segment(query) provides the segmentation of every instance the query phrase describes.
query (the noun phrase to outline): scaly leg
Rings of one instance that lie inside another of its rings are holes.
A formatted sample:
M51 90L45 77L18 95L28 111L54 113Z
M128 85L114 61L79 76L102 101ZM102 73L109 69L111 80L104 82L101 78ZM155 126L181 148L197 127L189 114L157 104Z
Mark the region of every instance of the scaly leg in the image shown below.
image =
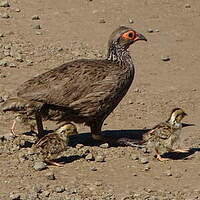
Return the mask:
M11 129L11 133L14 135L12 136L16 136L15 129L16 124L16 120L13 120L13 123Z
M42 120L41 114L38 112L36 112L35 115L36 122L38 133L38 135L37 135L39 139L43 137L45 134L44 135L44 130Z
M168 161L170 159L166 158L162 158L160 154L159 154L157 150L156 151L156 159L160 161Z
M55 162L56 161L47 160L49 161L44 161L48 164L50 164L55 166L62 167L64 166L64 164Z
M190 148L187 148L183 149L177 149L173 150L173 152L182 153L186 153L190 152Z

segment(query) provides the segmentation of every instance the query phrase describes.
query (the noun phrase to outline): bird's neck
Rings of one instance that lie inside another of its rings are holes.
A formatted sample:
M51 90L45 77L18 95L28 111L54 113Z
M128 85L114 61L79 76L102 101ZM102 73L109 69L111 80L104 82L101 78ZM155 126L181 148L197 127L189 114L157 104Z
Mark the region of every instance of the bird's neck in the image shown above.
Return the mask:
M177 119L170 118L167 122L173 127L178 129L182 127L182 123L176 120Z
M115 62L117 62L123 66L126 67L128 66L133 67L133 65L131 57L129 53L126 48L121 47L115 48L117 47L110 47L108 51L107 58L107 60Z

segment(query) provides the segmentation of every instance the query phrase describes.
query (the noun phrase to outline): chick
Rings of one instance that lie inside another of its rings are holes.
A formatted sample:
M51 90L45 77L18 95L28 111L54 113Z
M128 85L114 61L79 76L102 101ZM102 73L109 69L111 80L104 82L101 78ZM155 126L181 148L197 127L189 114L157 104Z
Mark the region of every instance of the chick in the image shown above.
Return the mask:
M71 123L67 123L59 128L54 132L44 136L35 144L33 148L35 152L41 155L42 155L43 160L48 164L50 164L58 166L63 166L63 165L54 161L53 160L57 158L59 154L65 150L68 144L69 140L69 136L73 135L78 134L77 129L75 125Z
M187 114L180 108L176 108L174 109L173 109L168 120L164 122L162 122L157 125L149 131L143 135L143 139L144 143L146 143L148 148L149 148L156 151L155 152L157 159L161 161L168 160L167 158L162 158L161 155L168 152L187 152L190 150L188 149L183 150L179 149L173 150L174 145L178 140L180 136L182 127L181 121Z

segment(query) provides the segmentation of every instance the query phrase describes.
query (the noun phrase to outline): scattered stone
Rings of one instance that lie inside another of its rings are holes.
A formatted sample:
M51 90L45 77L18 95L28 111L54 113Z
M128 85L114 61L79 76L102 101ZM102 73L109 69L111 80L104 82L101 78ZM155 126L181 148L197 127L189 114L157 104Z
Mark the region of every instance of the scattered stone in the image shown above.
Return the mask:
M159 30L157 29L155 29L155 32L159 32Z
M149 153L148 148L144 147L141 149L143 153Z
M23 59L21 54L17 53L15 56L16 61L21 62L23 62Z
M168 56L161 56L161 60L167 62L165 61L170 61L170 57Z
M33 191L39 194L40 193L42 193L42 187L41 186L37 186L37 185L33 187Z
M18 66L14 63L10 63L8 66L11 68L16 68Z
M95 158L95 161L98 162L104 162L105 160L105 156L101 155L97 155Z
M80 149L84 147L84 145L82 144L77 144L76 147L78 149Z
M6 67L7 65L8 67L8 63L5 61L0 61L0 66Z
M10 7L10 5L8 1L7 0L3 0L1 1L0 2L0 7Z
M42 33L38 31L37 30L36 35L42 35Z
M20 194L11 194L10 197L11 200L20 200Z
M91 171L97 171L97 168L95 167L91 167Z
M146 31L149 33L153 33L154 31L154 30L150 28Z
M65 191L65 187L63 186L59 186L55 188L55 192L60 193L64 192Z
M36 171L40 171L43 170L47 168L47 164L41 161L36 161L38 162L35 162L33 167Z
M9 14L7 13L3 13L2 15L1 13L1 18L7 19L10 18Z
M185 4L185 8L191 8L191 5L189 4Z
M48 177L46 178L50 180L55 180L56 179L54 173L53 172L49 172L44 176Z
M49 191L43 191L42 194L42 196L47 197L49 197L50 193Z
M27 64L27 66L33 66L33 61L29 60L26 60Z
M145 157L140 157L139 160L141 164L145 164L149 163L149 160Z
M32 26L34 30L35 29L41 29L41 26L38 24Z
M138 176L137 173L133 173L132 175L134 176Z
M5 49L4 52L5 57L6 56L10 56L10 50Z
M0 33L0 37L5 37L5 34L4 33Z
M89 161L95 160L94 159L94 157L92 153L90 153L84 158Z
M138 93L142 91L138 88L136 88L135 87L134 92L138 92Z
M131 154L131 159L134 160L138 160L139 158L139 156L134 154L132 156Z
M172 176L172 174L171 170L168 170L165 172L166 176Z
M100 148L109 148L109 144L107 143L103 143L105 144L102 144L101 143Z
M102 17L99 21L99 23L106 23L106 22Z
M21 12L21 11L18 7L17 9L16 7L15 12Z
M133 104L134 102L131 100L128 101L129 104Z
M150 170L150 166L148 164L144 167L144 171L149 171Z
M129 18L129 20L128 20L130 24L134 23L133 19Z
M34 15L33 17L32 15L32 20L40 20L40 17L38 15Z

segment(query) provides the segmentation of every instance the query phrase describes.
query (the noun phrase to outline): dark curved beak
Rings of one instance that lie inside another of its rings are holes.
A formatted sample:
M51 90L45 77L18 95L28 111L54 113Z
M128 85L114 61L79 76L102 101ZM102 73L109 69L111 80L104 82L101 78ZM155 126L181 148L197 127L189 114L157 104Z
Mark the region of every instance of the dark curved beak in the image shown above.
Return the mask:
M147 41L147 40L142 34L138 33L136 33L136 37L134 38L134 42L140 40L142 40Z

